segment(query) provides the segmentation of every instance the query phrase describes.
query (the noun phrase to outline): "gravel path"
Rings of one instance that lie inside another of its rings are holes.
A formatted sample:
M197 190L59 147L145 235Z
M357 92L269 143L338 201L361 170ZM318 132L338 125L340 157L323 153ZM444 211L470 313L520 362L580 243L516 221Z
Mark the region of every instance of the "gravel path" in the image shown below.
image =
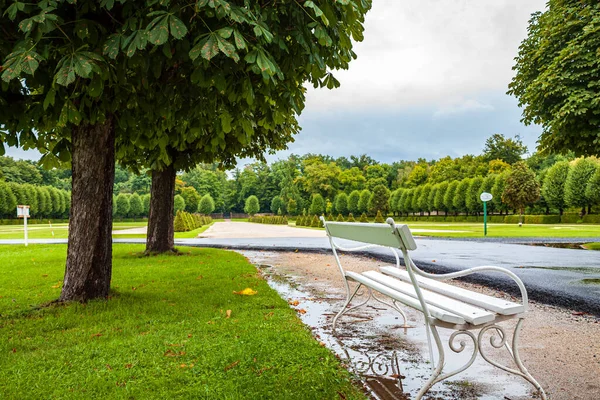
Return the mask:
M587 400L600 398L600 384L597 379L600 374L600 319L587 315L579 315L563 308L550 306L530 301L530 310L527 315L521 337L521 353L523 361L534 377L539 380L553 400ZM317 291L324 286L337 293L343 292L343 284L332 255L292 253L263 253L266 262L281 270L285 274L291 276L305 284L314 285ZM385 263L367 258L345 256L344 260L348 270L360 272L370 269L376 269ZM511 299L508 294L482 286L457 281L457 285L489 295ZM410 312L408 318L418 324L423 324L422 314ZM503 376L504 372L494 369L491 373ZM469 381L479 379L469 376ZM334 306L339 307L339 299ZM507 327L513 322L507 321ZM396 330L392 335L399 335ZM512 400L519 398L510 396Z

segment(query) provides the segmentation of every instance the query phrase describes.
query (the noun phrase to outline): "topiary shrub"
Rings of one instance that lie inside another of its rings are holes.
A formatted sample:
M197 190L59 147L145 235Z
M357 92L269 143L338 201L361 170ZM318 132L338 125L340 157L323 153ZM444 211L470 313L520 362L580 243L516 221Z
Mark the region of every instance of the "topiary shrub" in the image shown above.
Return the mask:
M187 230L185 224L184 219L183 221L182 211L178 210L174 219L174 231L177 232L184 232Z
M360 217L359 222L364 223L365 223L369 222L367 217L366 213L363 212Z
M378 210L375 218L375 222L378 223L384 223L385 221L381 213L382 212Z
M338 215L336 219L336 222L344 222L344 219L341 213L339 214Z
M321 222L317 216L318 215L314 215L311 222L311 227L321 227Z
M356 222L352 213L349 213L347 220L347 222Z

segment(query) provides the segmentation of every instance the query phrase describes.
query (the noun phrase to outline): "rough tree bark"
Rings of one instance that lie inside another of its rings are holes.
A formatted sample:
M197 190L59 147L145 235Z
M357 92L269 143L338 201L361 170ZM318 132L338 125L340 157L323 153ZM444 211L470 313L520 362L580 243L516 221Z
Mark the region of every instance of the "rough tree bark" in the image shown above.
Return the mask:
M109 293L112 268L112 201L115 161L115 135L112 117L108 117L104 123L95 125L83 124L73 129L72 136L72 188L68 247L65 276L60 301L79 301L83 302L96 298L106 298Z
M150 204L146 245L146 253L161 253L174 251L174 219L173 215L174 211L174 196L176 172L173 163L161 171L152 170L152 178Z

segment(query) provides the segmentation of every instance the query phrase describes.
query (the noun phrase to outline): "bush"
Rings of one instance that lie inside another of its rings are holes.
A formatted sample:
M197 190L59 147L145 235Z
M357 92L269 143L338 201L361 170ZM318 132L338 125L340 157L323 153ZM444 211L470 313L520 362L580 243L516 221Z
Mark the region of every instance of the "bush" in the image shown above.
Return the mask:
M211 214L215 209L215 203L213 199L210 194L205 194L201 199L199 203L198 210L198 212L202 214L207 215Z
M356 222L352 213L349 213L347 220L347 222Z
M381 211L377 211L376 217L375 218L375 222L378 223L384 223L385 221L381 213Z
M600 224L600 215L596 214L595 215L587 214L589 215L585 215L582 220L584 224L585 223L596 224Z
M322 215L325 211L325 202L323 198L320 194L313 194L311 204L309 209L309 213L315 215Z
M143 210L143 205L141 197L136 193L133 193L129 199L130 206L128 214L133 217L138 217L142 216L144 209Z
M174 198L174 212L181 211L185 210L185 202L184 198L180 195L175 195Z
M326 217L326 221L334 221L334 218L332 214L328 214Z
M561 223L569 223L567 224L579 223L581 220L581 216L580 218L579 214L566 214L566 213L562 215L561 219Z
M246 199L245 204L244 211L252 216L257 213L259 212L260 208L259 200L258 199L255 195L251 195Z
M126 194L120 193L116 198L116 215L120 217L124 217L128 215L130 208L130 202L128 197ZM54 197L52 201L54 205L55 200ZM51 195L52 197L52 190L50 190Z
M366 213L363 212L360 217L359 222L364 223L365 223L369 222L367 217Z
M177 232L183 232L187 231L187 228L182 215L183 212L180 210L178 210L175 217L174 222L174 231Z
M185 211L189 213L197 212L199 204L201 198L194 187L184 187L180 193L184 200L185 206Z
M311 222L311 227L322 227L322 226L321 222L317 216L318 215L314 215Z
M288 221L286 217L280 216L253 216L248 219L248 221L253 223L272 224L287 225ZM298 221L297 224L298 226Z
M341 213L339 214L338 215L336 219L336 222L345 222L343 217Z

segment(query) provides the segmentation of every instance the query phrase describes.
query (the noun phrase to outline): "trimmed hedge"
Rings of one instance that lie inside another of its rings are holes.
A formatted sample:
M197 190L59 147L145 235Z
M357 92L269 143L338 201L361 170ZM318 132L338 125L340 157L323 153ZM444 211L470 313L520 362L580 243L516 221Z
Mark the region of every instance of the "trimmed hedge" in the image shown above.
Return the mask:
M287 217L283 216L253 216L255 217L250 217L248 218L248 222L267 224L271 224L288 225L288 221ZM298 225L298 220L302 219L301 218L301 217L296 220L296 225Z
M184 211L178 210L174 220L174 232L185 232L194 230L208 224L212 223L212 218L209 216L203 216L197 213L193 214Z

